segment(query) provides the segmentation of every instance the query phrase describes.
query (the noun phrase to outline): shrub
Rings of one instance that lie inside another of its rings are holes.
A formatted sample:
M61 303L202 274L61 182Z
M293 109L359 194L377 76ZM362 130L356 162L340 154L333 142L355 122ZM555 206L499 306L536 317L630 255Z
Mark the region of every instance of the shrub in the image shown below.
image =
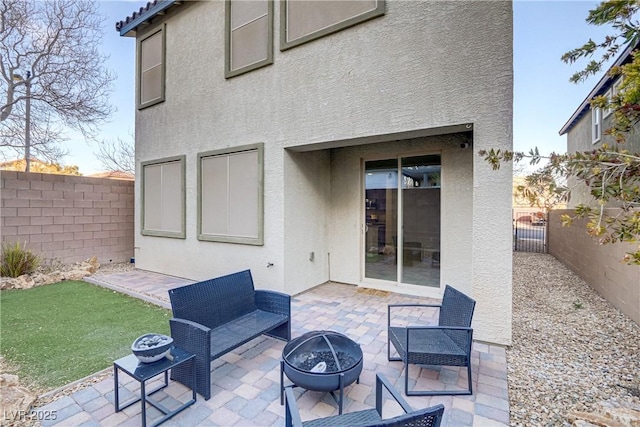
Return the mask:
M39 257L29 250L25 249L17 242L13 243L3 243L2 248L0 268L0 276L14 278L24 274L29 274L34 272L38 266L40 261Z

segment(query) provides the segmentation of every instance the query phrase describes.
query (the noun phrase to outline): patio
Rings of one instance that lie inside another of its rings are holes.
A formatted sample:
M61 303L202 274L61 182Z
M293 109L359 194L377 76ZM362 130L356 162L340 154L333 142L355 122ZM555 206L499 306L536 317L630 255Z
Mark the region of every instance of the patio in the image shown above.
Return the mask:
M426 299L334 283L327 283L292 298L292 336L296 337L308 331L322 329L344 333L360 344L364 354L364 366L359 383L345 388L345 413L375 406L375 373L383 373L399 390L403 390L402 362L388 362L386 343L387 303L434 302ZM284 407L280 405L279 366L284 342L261 336L212 363L212 396L209 402L200 397L194 405L163 424L167 426L284 426ZM509 425L509 413L506 354L503 347L474 342L473 353L473 396L406 397L414 409L441 403L446 406L443 426L494 426ZM101 381L35 409L45 411L57 411L57 419L42 425L125 426L140 426L140 405L136 404L118 413L114 412L113 377L109 376ZM168 307L168 290L191 282L187 280L138 270L90 277L89 281ZM415 384L424 389L434 385L467 383L465 368L443 368L439 372L410 366L410 388ZM303 420L338 414L337 406L329 394L295 389ZM190 390L172 381L167 388L153 396L166 407L173 408L189 398ZM138 393L139 384L124 375L120 377L122 401ZM149 407L147 413L149 423L161 415L155 408ZM384 417L398 414L398 408L386 404ZM415 321L414 313L404 313L406 321ZM436 316L435 310L429 310L428 316Z

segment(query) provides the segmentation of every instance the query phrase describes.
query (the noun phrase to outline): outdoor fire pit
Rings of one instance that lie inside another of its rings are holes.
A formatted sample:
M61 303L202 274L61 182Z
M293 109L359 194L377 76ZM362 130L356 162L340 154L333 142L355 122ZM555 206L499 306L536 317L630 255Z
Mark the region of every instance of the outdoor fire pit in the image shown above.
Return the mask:
M283 404L284 380L283 374L295 385L309 390L330 392L339 406L339 413L342 414L343 388L358 380L363 366L363 355L359 344L342 334L332 331L312 331L292 340L284 347L281 365L281 404ZM338 400L333 392L340 389L340 395Z

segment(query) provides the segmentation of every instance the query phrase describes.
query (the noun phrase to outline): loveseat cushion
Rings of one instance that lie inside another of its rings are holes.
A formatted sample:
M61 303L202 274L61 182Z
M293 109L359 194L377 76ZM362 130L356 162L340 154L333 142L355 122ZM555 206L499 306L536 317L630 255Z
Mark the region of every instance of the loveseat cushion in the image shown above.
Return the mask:
M212 360L218 357L264 333L275 327L285 323L290 320L287 316L268 312L261 310L255 310L234 320L228 322L211 330L211 358Z

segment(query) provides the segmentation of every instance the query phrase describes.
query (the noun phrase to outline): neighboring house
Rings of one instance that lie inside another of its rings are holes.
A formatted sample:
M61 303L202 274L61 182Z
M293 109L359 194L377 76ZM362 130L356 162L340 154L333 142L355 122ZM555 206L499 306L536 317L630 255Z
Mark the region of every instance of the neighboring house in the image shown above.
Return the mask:
M577 179L569 178L568 183L572 190L568 211L559 210L552 212L549 222L549 252L570 268L612 304L640 325L640 269L634 265L627 265L621 261L626 253L637 250L637 243L599 244L598 240L588 234L586 230L587 219L578 220L570 227L561 227L561 214L573 215L575 206L582 203L596 206L585 184L576 185ZM610 97L615 95L621 79L610 77L606 72L560 131L561 136L567 134L567 152L587 151L600 147L605 143L616 144L612 136L606 134L606 130L612 126L613 115L608 111L591 108L590 102L595 96L605 95ZM636 126L626 137L626 141L622 147L633 153L640 153L640 127ZM632 60L631 53L638 45L631 44L624 49L611 67L619 66Z
M637 48L637 44L631 44L626 47L565 124L559 131L560 135L567 135L567 152L572 153L586 151L601 147L605 143L611 145L615 144L614 137L605 133L612 125L613 115L611 110L603 110L599 108L592 108L590 103L593 98L603 95L611 97L616 94L621 81L620 77L610 77L608 71L612 68L628 63L632 60L631 52ZM569 205L570 209L582 203L588 204L592 199L585 185L576 186L576 178L569 178L568 185L574 188ZM632 131L627 134L625 143L621 147L633 153L640 153L640 127L636 126Z
M135 175L131 173L123 171L103 171L105 172L100 172L88 175L86 175L90 177L103 178L117 179L128 180L135 180Z
M512 238L511 233L511 167L495 172L476 151L491 148L512 149L513 71L511 2L407 1L233 1L219 2L154 1L115 25L120 34L137 39L136 188L136 267L197 280L250 268L257 286L297 294L328 280L415 295L440 296L447 283L478 300L474 322L476 339L506 345L511 343Z

